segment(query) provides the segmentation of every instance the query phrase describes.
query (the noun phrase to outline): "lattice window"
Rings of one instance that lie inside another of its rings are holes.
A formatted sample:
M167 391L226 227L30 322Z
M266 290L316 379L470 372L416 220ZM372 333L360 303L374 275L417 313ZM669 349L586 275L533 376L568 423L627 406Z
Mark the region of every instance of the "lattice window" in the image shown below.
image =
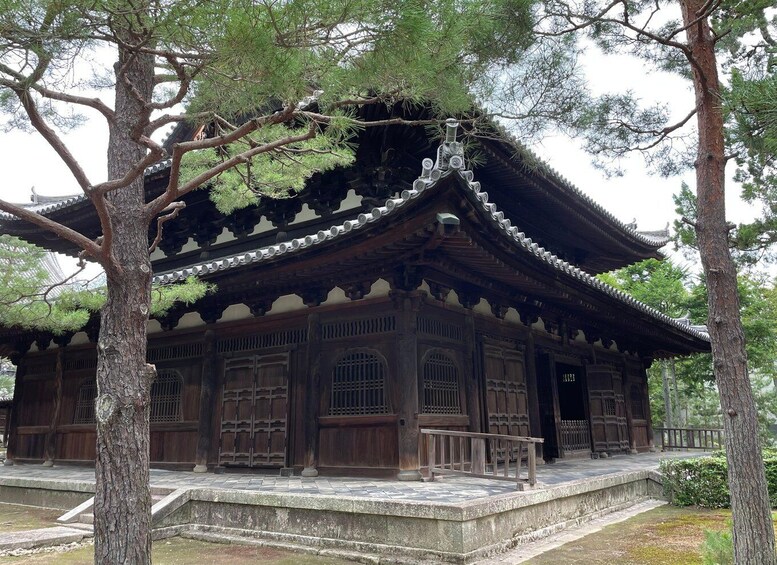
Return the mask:
M331 397L329 415L354 415L383 414L388 413L388 407L385 391L386 375L387 371L385 361L379 356L368 351L361 350L345 354L336 364L333 373Z
M82 383L78 390L75 412L73 422L75 424L95 424L95 401L97 394L96 380L89 380Z
M151 392L151 411L150 420L152 423L157 422L178 422L182 420L181 400L183 387L183 378L177 371L171 370L160 370L152 385Z
M423 365L423 412L431 414L461 414L459 387L458 369L452 359L441 353L432 353Z
M603 398L603 410L605 416L616 416L616 404L615 399L611 398Z
M643 400L641 391L639 386L631 386L630 397L632 413L632 419L645 419L645 413Z
M395 330L396 318L392 315L378 317L332 322L322 324L322 339L327 340L374 334L381 334L391 332Z

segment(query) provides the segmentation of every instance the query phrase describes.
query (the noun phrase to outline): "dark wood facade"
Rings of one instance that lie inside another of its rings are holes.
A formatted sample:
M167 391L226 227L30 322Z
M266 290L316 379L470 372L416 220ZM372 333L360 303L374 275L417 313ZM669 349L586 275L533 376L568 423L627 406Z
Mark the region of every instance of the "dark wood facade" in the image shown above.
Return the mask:
M188 208L201 223L171 224L170 239L154 262L158 283L166 284L193 274L218 285L218 292L187 309L179 307L149 325L149 360L159 371L152 393L151 458L154 465L201 470L216 467L293 470L304 474L364 474L416 479L425 464L419 431L422 427L543 437L545 459L643 451L653 447L645 368L654 357L708 349L704 336L602 285L581 269L538 246L535 240L556 242L570 260L576 256L593 271L655 254L656 243L621 225L546 173L528 176L491 146L481 185L464 167L461 144L444 142L435 164L426 158L420 179L407 179L400 161L393 163L394 179L386 181L387 166L374 161L374 154L385 155L403 145L403 138L385 134L379 143L367 136L360 147L360 166L317 178L302 198L224 218L197 192ZM95 338L98 330L94 325L76 336L31 335L9 330L0 338L18 365L8 456L12 460L86 464L94 459ZM538 214L517 208L502 183L510 169ZM417 158L431 147L413 132L404 142ZM556 194L565 190L581 204L575 213ZM538 221L554 213L566 226ZM156 190L158 174L149 175L149 190ZM537 231L518 232L519 221ZM71 210L73 223L88 221ZM500 198L491 203L485 186ZM16 230L32 240L34 233Z

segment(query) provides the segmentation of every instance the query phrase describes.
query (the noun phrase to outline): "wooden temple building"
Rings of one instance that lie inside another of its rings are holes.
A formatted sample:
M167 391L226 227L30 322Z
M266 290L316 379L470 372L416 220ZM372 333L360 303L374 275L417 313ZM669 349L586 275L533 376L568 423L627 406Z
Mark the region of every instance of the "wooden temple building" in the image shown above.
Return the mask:
M159 370L151 394L151 465L204 471L216 467L274 468L293 473L386 476L417 480L424 464L419 429L432 428L542 437L544 459L644 451L653 447L645 368L656 358L709 350L708 336L684 322L669 318L600 282L594 275L658 255L667 234L639 232L618 220L513 142L491 136L478 140L479 165L469 170L455 124L450 123L445 141L432 140L424 129L399 126L366 129L359 135L356 165L314 176L294 199L270 200L224 217L201 190L187 195L185 212L167 224L160 248L152 256L157 283L168 284L193 275L217 285L217 291L189 307L179 307L148 324L148 358ZM0 329L0 351L18 366L7 457L10 461L85 464L94 459L95 342L100 327L96 320L80 333L60 336ZM96 238L100 226L88 200L79 197L37 200L29 208ZM61 253L76 254L71 245L23 221L2 215L0 229ZM170 163L162 162L145 173L150 196L165 187ZM176 136L197 134L181 127Z

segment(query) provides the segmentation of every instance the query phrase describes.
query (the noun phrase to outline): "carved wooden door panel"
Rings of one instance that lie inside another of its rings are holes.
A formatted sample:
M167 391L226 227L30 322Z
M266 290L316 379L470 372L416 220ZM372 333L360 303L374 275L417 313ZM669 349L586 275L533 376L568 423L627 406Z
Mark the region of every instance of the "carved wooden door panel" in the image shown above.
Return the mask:
M628 449L628 434L625 411L625 405L622 387L622 378L620 372L610 365L587 365L586 372L594 452L616 452Z
M222 398L221 435L219 451L219 465L249 466L251 462L254 394L254 379L255 357L239 358L226 361Z
M487 391L488 431L492 433L519 436L529 436L528 397L526 384L524 360L523 352L508 348L489 345L484 345L484 368Z
M286 451L286 443L288 384L288 355L282 354L258 358L256 365L255 398L253 428L253 448L252 466L273 467L285 467Z
M256 467L285 467L286 455L287 403L288 397L288 353L228 360L226 364L222 400L221 435L219 453L219 465Z

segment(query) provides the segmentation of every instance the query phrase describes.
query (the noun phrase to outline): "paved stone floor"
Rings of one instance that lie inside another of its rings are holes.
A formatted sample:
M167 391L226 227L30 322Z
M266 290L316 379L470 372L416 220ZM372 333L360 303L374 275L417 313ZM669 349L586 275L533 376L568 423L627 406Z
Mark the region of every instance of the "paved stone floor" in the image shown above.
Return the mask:
M431 482L403 482L394 480L335 477L304 478L300 477L283 477L265 472L237 472L196 474L191 472L151 469L151 486L173 489L187 487L222 488L284 494L292 493L311 495L345 496L362 498L404 501L428 501L445 504L455 504L493 496L514 493L516 489L514 483L483 479L447 476ZM537 466L538 488L613 474L657 468L661 459L693 457L701 454L685 452L669 452L617 456L606 459L583 459L559 462ZM9 477L94 482L94 470L88 467L56 466L47 468L40 465L19 464L12 466L0 466L0 478Z

